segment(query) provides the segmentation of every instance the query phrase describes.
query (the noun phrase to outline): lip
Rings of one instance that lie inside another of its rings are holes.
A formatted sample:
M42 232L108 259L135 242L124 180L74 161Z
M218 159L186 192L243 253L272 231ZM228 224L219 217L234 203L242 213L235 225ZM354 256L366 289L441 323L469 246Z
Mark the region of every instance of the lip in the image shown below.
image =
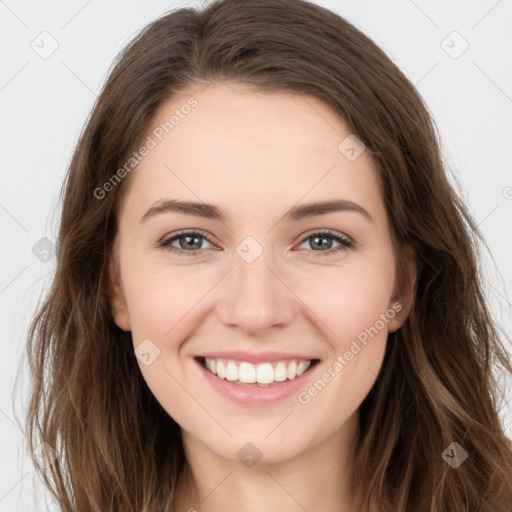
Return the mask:
M257 354L244 351L226 351L224 352L213 352L201 354L197 356L201 358L234 360L241 362L245 361L253 364L257 364L267 362L286 361L284 360L294 359L300 361L307 361L319 358L305 356L293 353L277 352L267 352L257 353Z
M301 375L292 380L287 380L268 387L248 386L241 385L222 379L208 371L202 364L202 357L195 357L194 361L207 383L221 395L241 405L270 405L278 402L298 393L301 389L305 387L306 383L314 374L320 360L314 358L310 367ZM269 362L269 358L264 360Z

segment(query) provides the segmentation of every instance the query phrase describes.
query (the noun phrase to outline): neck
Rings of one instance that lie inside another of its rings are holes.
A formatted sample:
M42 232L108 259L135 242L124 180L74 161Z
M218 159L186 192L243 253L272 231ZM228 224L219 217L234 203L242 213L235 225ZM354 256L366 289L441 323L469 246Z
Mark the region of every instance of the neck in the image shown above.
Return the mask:
M191 438L184 433L183 439L187 462L180 476L176 487L174 503L176 512L238 512L242 510L249 512L273 511L302 512L306 510L321 510L325 512L354 512L353 503L353 494L348 484L354 455L350 448L357 430L357 413L347 421L342 427L321 443L310 447L291 459L269 464L257 464L251 467L246 467L237 460L230 460L217 456L196 439Z

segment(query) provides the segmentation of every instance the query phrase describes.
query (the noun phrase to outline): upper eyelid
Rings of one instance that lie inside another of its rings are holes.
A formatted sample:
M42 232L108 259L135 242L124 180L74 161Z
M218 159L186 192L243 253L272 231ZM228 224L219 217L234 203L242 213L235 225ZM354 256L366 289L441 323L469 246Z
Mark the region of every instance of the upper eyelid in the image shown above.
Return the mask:
M168 241L177 238L181 236L192 234L197 234L206 239L211 243L214 243L209 239L214 238L206 232L200 229L192 228L187 230L188 229L178 231L178 232L167 235L161 238L160 242Z
M329 228L317 228L319 229L315 229L307 231L304 235L302 235L301 241L303 241L308 238L316 234L326 234L330 236L335 236L346 239L352 242L353 242L352 238L345 234L336 230Z

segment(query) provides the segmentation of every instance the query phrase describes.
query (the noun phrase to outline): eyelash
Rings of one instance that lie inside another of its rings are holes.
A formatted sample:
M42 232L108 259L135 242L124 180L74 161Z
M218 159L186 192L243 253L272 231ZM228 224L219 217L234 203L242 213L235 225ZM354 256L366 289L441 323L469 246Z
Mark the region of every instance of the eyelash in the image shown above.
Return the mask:
M340 244L338 247L324 251L320 251L308 250L315 257L320 256L324 257L333 255L350 248L353 248L355 244L350 240L341 236L335 232L328 229L325 229L320 231L314 232L303 238L299 245L311 238L326 235L324 238L332 238ZM204 239L210 243L212 243L204 232L196 230L190 231L183 231L169 238L160 240L157 246L170 252L188 256L195 256L203 249L200 249L189 251L179 248L173 247L169 244L185 236L197 237Z

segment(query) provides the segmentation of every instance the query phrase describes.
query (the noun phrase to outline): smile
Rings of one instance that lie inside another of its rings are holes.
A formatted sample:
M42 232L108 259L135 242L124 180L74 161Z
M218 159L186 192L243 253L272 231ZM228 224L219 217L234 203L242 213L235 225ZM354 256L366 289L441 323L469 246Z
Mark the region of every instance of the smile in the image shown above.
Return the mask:
M229 400L245 406L261 406L274 404L295 395L306 386L308 381L314 378L315 371L321 359L307 359L303 357L292 357L285 355L263 358L265 356L252 357L252 362L245 361L252 356L242 357L238 354L236 359L219 354L214 357L199 356L194 358L196 365L202 377L200 381L205 382L208 387Z
M311 366L312 360L308 361L286 360L274 362L265 362L255 365L245 361L236 361L232 360L204 358L204 367L219 378L238 384L254 384L264 386L268 386L289 380L293 380L303 374Z

